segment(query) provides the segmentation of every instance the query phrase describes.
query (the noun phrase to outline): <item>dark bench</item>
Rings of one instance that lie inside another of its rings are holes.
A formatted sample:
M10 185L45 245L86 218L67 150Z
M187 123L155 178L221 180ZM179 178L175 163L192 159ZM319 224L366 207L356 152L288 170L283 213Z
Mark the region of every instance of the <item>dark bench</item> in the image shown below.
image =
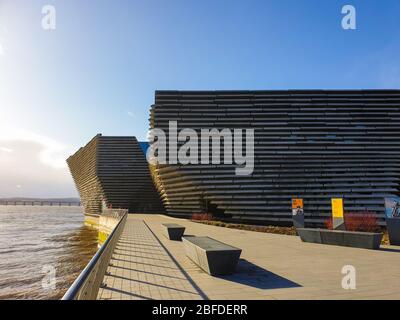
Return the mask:
M233 273L235 270L242 250L208 237L186 236L182 238L186 254L190 259L206 272L211 275L224 275Z
M178 224L169 223L171 224L163 224L164 228L164 234L168 239L172 240L176 240L180 241L184 233L185 229L186 228Z
M331 245L343 246L370 249L379 249L383 233L357 232L353 231L333 230L321 229L301 228L295 229L303 242L307 242Z

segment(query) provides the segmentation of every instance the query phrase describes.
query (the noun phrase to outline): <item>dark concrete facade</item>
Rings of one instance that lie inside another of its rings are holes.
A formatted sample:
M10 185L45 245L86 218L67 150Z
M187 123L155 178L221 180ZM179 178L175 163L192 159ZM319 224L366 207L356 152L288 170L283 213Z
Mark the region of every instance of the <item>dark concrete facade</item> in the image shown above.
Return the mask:
M85 209L85 213L90 214L100 214L103 207L107 207L128 209L130 213L160 213L164 212L163 206L155 189L144 153L135 137L117 137L103 136L99 134L92 139L85 147L81 148L73 155L67 159L70 170L78 190Z
M306 223L321 223L331 215L331 198L343 198L345 211L363 212L368 211L375 212L383 223L384 213L384 197L399 194L400 152L400 90L292 90L287 91L156 91L155 104L151 107L150 128L161 128L168 134L168 120L178 121L178 129L193 128L199 133L201 128L239 128L243 129L250 128L255 130L255 168L252 176L237 176L234 169L237 165L204 165L200 164L182 165L160 165L153 171L165 208L170 215L189 216L193 213L211 211L223 217L254 222L282 224L291 223L291 198L303 198Z

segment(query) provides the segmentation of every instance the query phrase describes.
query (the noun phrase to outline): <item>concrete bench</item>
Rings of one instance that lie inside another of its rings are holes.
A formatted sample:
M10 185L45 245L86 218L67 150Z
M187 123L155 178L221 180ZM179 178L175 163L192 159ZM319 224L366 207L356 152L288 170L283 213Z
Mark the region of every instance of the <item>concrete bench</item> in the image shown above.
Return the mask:
M180 241L184 233L185 229L186 228L178 224L174 224L170 223L172 224L163 224L164 228L164 234L167 238L171 240L175 240Z
M387 229L389 237L390 244L399 246L400 244L400 218L396 217L397 218L386 218Z
M238 248L231 246L211 238L207 237L186 236L182 238L186 254L193 262L210 275L224 275L234 273L242 250Z
M332 245L352 247L362 248L369 249L379 249L383 233L357 232L353 231L333 230L322 229L302 228L295 229L303 242L305 242Z

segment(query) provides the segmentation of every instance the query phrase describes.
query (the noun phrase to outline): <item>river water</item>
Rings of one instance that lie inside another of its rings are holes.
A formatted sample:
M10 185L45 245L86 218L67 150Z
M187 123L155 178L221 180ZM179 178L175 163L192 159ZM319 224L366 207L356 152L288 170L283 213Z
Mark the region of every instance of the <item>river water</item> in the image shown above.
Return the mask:
M0 299L60 299L66 291L96 252L98 245L98 230L84 225L84 216L80 207L54 206L0 206Z

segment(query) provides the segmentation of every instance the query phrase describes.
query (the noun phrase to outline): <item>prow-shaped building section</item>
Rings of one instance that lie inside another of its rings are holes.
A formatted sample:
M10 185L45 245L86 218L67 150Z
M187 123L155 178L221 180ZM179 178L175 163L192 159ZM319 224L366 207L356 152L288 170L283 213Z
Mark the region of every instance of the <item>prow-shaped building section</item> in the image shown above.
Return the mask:
M85 214L90 215L100 215L104 208L115 208L128 209L130 213L163 213L164 209L162 203L153 183L143 149L135 137L123 137L103 136L99 133L84 147L80 148L74 155L70 156L67 160L68 165L84 206Z

